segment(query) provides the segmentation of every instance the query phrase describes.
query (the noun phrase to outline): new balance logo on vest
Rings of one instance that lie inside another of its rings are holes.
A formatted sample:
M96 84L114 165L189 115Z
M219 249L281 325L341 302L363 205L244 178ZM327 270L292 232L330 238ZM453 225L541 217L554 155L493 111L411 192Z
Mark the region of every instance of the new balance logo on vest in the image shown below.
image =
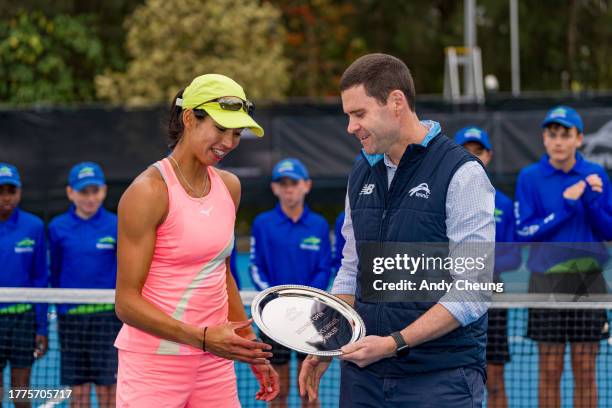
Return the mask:
M417 186L409 190L409 194L411 197L414 196L426 199L428 199L431 192L427 183L422 183Z
M364 184L359 194L362 195L371 195L375 187L375 184Z

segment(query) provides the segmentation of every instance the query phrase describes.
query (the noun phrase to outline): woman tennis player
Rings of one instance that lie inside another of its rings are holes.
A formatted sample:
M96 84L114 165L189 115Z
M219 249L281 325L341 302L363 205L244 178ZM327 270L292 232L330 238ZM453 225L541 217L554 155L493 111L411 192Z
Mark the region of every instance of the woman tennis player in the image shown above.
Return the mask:
M270 346L257 341L229 269L229 257L233 246L235 215L240 199L240 182L235 175L212 167L239 144L241 131L246 127L260 137L264 131L250 116L253 108L240 85L224 75L209 74L196 77L173 101L168 127L172 153L146 170L133 181L120 200L118 212L118 272L115 311L124 324L115 342L119 355L117 407L239 407L233 359L249 363L260 385L256 400L271 401L278 393L278 376L268 362Z

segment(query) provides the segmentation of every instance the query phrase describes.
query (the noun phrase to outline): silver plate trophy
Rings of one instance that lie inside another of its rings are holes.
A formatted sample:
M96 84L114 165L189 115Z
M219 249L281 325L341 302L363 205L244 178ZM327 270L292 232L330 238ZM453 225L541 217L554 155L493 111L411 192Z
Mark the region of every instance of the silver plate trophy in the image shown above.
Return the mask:
M334 356L342 354L340 348L347 344L355 342L365 336L365 326L360 316L351 306L342 300L324 291L312 287L297 285L282 285L269 288L259 293L252 302L251 309L253 318L258 327L268 336L275 341L289 348L303 353L321 356Z

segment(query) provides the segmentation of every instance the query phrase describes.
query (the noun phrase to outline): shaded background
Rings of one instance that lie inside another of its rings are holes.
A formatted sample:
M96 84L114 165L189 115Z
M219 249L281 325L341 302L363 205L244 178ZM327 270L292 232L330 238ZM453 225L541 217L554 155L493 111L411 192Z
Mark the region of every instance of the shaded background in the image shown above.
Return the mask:
M21 170L23 181L23 207L40 215L46 220L66 209L68 204L65 194L68 170L79 161L94 161L100 163L106 172L109 189L106 207L115 210L120 196L132 179L152 163L164 157L168 151L165 143L164 122L167 112L160 108L137 109L107 108L55 109L0 111L0 161L12 162ZM315 186L307 199L314 208L324 213L331 223L343 206L347 175L359 150L358 140L346 133L347 120L339 104L294 104L268 105L257 110L256 117L267 131L263 138L245 136L236 150L223 160L221 166L236 173L242 180L243 195L238 225L239 236L247 234L251 219L259 211L275 204L269 188L271 169L276 162L285 157L298 157L309 169ZM491 178L497 186L512 196L517 172L525 166L538 160L543 153L540 124L550 102L529 102L527 110L522 110L520 101L514 99L512 103L499 104L503 110L495 106L456 111L425 101L417 110L421 118L439 121L448 136L466 125L480 126L489 132L494 149L494 158L489 167ZM610 100L568 101L579 109L585 122L585 156L612 169L612 109Z

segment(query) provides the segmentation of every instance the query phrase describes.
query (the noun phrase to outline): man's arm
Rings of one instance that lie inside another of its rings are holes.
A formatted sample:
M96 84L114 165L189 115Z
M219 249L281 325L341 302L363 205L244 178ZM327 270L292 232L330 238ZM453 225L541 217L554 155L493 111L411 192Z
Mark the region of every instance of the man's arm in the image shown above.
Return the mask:
M358 259L355 239L351 216L350 203L347 192L345 203L345 216L343 225L341 231L346 243L343 248L341 264L333 283L332 294L337 295L347 295L349 299L352 299L351 306L354 302L354 298L356 291L356 286Z
M474 269L459 273L454 270L450 271L453 280L462 279L477 282L491 282L494 262L495 225L494 214L495 205L494 200L495 192L482 166L475 162L468 162L458 169L450 183L447 195L446 206L447 215L446 222L450 258L484 258L485 267L481 272ZM438 302L449 311L461 325L465 326L475 321L485 314L488 308L487 297L481 292L459 291L454 284L452 289Z
M353 295L346 295L338 294L334 296L336 296L347 303L352 307L354 307L355 300L355 296Z
M402 336L406 339L409 346L414 347L418 345L442 336L454 330L460 326L459 322L445 307L440 304L436 304L425 313L421 317L401 331ZM396 345L394 341L392 351L395 351Z

